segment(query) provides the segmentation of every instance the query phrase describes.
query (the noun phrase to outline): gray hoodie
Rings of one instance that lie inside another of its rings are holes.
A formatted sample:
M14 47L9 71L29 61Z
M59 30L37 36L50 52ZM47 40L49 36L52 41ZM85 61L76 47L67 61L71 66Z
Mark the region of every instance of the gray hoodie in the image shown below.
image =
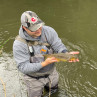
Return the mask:
M48 66L42 67L41 62L33 63L35 62L30 63L30 57L32 56L30 56L27 44L24 43L20 41L16 40L15 40L13 44L13 54L16 62L18 66L17 66L20 71L25 74L29 74L37 72L42 72L40 73L48 71L52 68L54 64L49 64ZM61 41L61 40L58 36L55 30L52 28L48 26L43 26L42 29L42 33L40 37L36 38L34 38L30 36L24 31L23 31L22 27L20 27L19 34L21 37L27 40L36 41L34 40L43 41L44 37L44 33L45 34L48 42L51 46L53 48L54 52L58 52L57 53L64 51L63 50L67 51L66 47L64 45ZM34 46L34 50L36 55L40 53L40 47L38 46Z

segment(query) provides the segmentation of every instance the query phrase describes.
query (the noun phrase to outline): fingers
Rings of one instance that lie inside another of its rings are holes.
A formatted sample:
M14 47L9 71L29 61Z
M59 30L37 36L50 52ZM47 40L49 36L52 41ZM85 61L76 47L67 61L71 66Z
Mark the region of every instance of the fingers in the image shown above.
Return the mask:
M79 61L78 57L77 59L70 60L67 62L79 62Z
M79 59L77 57L76 59L70 60L67 62L79 62ZM76 54L79 54L79 51L71 51L73 52L69 52L69 54L74 54L72 55Z
M48 58L45 60L49 63L59 62L58 61L55 57L54 57L50 57L52 58Z
M69 54L79 54L79 51L71 51L73 52L69 52Z
M51 60L53 62L58 62L58 60L54 57L52 57Z

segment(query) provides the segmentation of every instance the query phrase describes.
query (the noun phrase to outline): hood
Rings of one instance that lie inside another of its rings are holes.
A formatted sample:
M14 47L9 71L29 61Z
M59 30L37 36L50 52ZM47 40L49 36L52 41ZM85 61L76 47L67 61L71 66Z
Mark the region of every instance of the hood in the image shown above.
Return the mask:
M21 37L27 40L33 41L40 40L40 37L36 38L31 37L29 34L28 35L26 31L23 31L22 26L21 26L19 30L19 33L20 37Z

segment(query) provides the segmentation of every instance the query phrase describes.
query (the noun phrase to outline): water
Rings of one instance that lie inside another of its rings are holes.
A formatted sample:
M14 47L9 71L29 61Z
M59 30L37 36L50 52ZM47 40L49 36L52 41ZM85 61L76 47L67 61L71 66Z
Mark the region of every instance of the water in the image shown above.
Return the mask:
M43 21L48 25L52 27L57 31L59 36L70 52L71 51L79 51L80 53L79 57L80 61L79 63L63 63L56 64L56 66L60 76L59 87L59 91L55 94L51 96L54 97L66 97L65 92L70 96L68 97L97 97L97 46L97 40L96 36L97 26L97 0L51 0L53 1L47 0L18 0L8 0L10 1L4 0L0 0L0 42L3 42L10 38L10 39L5 46L4 44L3 53L0 58L0 77L2 77L7 87L7 96L13 97L14 93L16 97L26 97L27 95L23 96L23 91L26 95L26 90L21 86L19 84L19 80L22 78L17 75L18 73L15 62L14 61L12 53L12 45L15 37L18 33L18 32L20 25L20 17L23 12L27 10L31 10L36 12ZM1 95L2 93L2 97L4 97L3 92L2 90L0 93ZM7 75L12 75L8 78ZM11 90L10 86L14 87ZM2 85L0 82L0 87L2 87ZM9 83L11 79L12 83Z

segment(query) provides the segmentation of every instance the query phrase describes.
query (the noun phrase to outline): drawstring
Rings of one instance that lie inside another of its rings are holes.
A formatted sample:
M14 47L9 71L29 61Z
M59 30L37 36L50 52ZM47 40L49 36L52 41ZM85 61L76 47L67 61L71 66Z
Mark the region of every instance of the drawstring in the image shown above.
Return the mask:
M50 97L51 93L51 84L52 82L48 76L49 82L49 97Z

